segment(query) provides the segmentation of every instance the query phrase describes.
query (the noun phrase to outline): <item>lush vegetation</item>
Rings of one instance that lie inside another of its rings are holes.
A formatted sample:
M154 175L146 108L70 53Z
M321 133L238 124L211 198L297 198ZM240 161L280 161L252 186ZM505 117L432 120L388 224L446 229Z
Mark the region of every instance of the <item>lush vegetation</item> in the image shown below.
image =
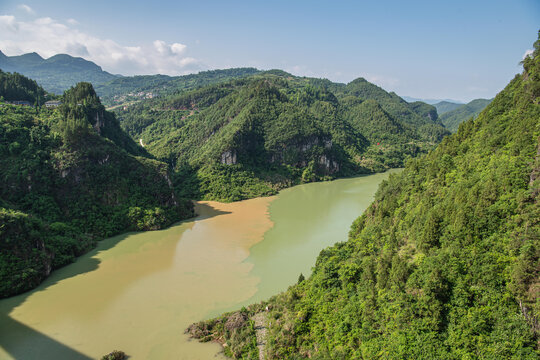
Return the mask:
M52 98L52 96L48 94L33 80L27 78L17 73L12 74L4 72L0 69L0 100L11 102L16 101L27 101L31 104L34 105L42 104L50 98Z
M402 166L406 158L429 150L448 133L438 120L435 108L423 103L409 104L393 93L389 93L363 79L358 79L346 85L333 83L327 80L295 77L282 71L274 70L267 72L144 101L123 109L116 110L122 126L134 139L144 144L146 150L175 169L174 181L179 191L185 191L187 196L226 201L232 201L274 193L280 188L298 183L384 170L388 168Z
M148 157L147 152L130 138L121 128L114 113L107 112L90 83L80 83L74 87L66 91L63 96L63 102L59 109L62 118L57 127L59 132L62 132L66 141L70 141L71 136L75 136L78 130L85 129L90 125L93 130L99 135L112 141L118 146L133 155L139 155Z
M71 262L79 255L93 247L97 240L130 230L147 230L158 229L192 215L192 202L180 198L173 192L167 164L142 156L144 152L134 150L137 146L120 128L114 115L104 111L90 83L81 83L64 93L62 107L55 109L25 107L4 104L0 109L0 297L10 296L37 286L52 270ZM10 77L20 77L8 74L0 79L9 82ZM30 82L27 91L32 92L34 83Z
M147 75L127 77L120 77L103 84L96 86L96 90L102 101L107 106L121 106L142 100L159 96L169 95L211 84L236 78L240 78L258 73L259 71L253 68L230 68L232 69L204 71L198 73L181 76L153 75Z
M0 166L3 181L0 185L0 214L3 226L0 230L0 296L8 296L36 287L52 270L70 262L93 246L97 240L128 230L147 230L161 228L192 214L191 203L182 199L201 198L232 201L272 194L284 186L401 166L405 158L428 150L447 133L437 120L435 108L421 103L409 105L394 94L390 94L362 79L347 85L332 83L326 80L298 78L277 70L261 74L253 69L232 69L176 78L177 84L172 94L145 101L119 113L129 136L121 128L115 114L106 111L91 83L80 83L63 94L58 108L23 107L4 104L0 109ZM15 93L37 103L50 96L34 82L21 75L1 72L0 88L5 99ZM222 79L226 82L198 87ZM139 138L146 149L133 140Z
M472 117L476 117L493 99L476 99L450 111L446 112L440 116L440 119L446 128L453 132L457 131L460 123Z
M103 360L123 360L127 358L126 354L122 351L116 350L104 356L100 359Z
M0 69L6 72L17 72L35 80L48 91L56 94L60 94L64 91L79 82L89 82L95 85L101 84L113 80L116 76L104 71L96 64L79 57L74 57L64 54L60 54L44 59L36 53L30 53L18 56L7 56L0 51Z
M255 305L250 307L250 310L244 308L239 311L225 314L215 319L191 325L185 332L191 336L198 339L202 342L215 341L221 344L224 348L225 355L235 358L255 359L259 359L259 353L257 347L254 321L249 317L255 313L254 309L261 310L260 306Z
M353 223L348 240L322 251L317 259L312 275L266 302L245 309L249 317L267 307L268 335L266 350L266 359L537 359L540 355L540 202L540 38L535 44L534 56L525 59L523 74L517 75L480 115L461 124L457 133L444 139L435 150L424 156L409 160L403 172L390 178L380 186L373 204ZM234 338L213 319L190 327L191 335L204 339L217 338L234 348ZM246 352L233 354L235 358L254 358L249 347ZM254 334L244 331L243 345L252 342Z

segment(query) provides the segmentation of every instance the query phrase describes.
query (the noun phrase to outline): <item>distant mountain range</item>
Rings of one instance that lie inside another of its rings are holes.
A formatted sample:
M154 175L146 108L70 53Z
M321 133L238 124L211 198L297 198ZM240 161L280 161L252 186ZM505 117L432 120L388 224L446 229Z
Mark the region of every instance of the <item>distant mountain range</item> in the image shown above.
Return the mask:
M447 99L443 100L433 99L419 99L406 96L402 96L403 99L410 103L417 102L422 102L433 105L436 109L440 120L446 128L452 132L456 132L460 123L472 117L476 117L491 101L493 99L475 99L468 103L464 104L458 101Z
M448 101L441 101L432 105L436 107L439 116L445 113L453 110L463 105L462 103L456 103Z
M114 108L122 127L135 140L143 144L146 150L159 160L169 163L177 174L176 183L186 198L203 198L208 200L233 201L275 193L278 189L299 183L380 171L390 168L402 167L406 158L428 151L449 133L438 119L435 107L421 102L407 103L394 93L389 93L361 77L347 84L334 83L328 80L295 76L280 70L261 72L251 69L229 69L176 78L174 82L163 83L167 88L166 93L154 98L146 97ZM109 86L122 84L124 89L132 89L131 85L155 87L157 82L168 80L150 76L118 79L99 87L98 93L106 93ZM139 95L130 90L131 96Z
M381 184L370 207L353 222L347 239L335 239L336 244L320 252L309 277L300 276L287 290L269 299L191 326L185 331L202 342L215 341L223 345L224 353L236 359L257 359L260 353L266 359L389 359L539 359L540 279L540 163L538 134L540 129L540 35L532 55L523 60L523 73L515 77L474 120L467 119L455 134L446 137L438 147L426 155L407 161L404 170ZM466 105L483 105L491 100L478 100ZM263 333L252 318L265 327ZM261 334L265 345L260 352Z
M219 82L256 74L262 72L254 68L230 68L232 69L202 71L196 74L191 74L180 76L170 76L158 74L154 75L146 75L119 77L108 82L95 87L96 91L104 105L111 107L118 107L158 96L165 96Z
M56 94L60 94L67 89L79 82L83 81L98 85L108 82L119 77L119 75L114 75L102 70L102 68L94 63L79 57L75 57L65 54L58 54L46 59L34 52L16 56L8 56L0 51L0 69L6 72L16 72L29 77L35 80L46 90Z
M42 104L49 96L36 82L19 74L0 72L0 163L0 225L0 298L13 295L35 287L55 269L65 265L94 246L96 240L129 230L159 229L193 214L190 199L208 199L233 201L277 193L279 189L302 183L373 172L404 166L406 159L429 151L449 133L438 119L435 107L421 102L408 103L393 93L389 93L360 77L346 85L327 80L294 76L281 70L261 71L248 68L210 71L179 77L154 76L122 78L108 83L100 90L113 94L120 90L130 93L163 90L159 97L147 97L116 107L114 113L106 111L91 84L83 82L64 92L61 106L36 108L9 104L3 101L26 100L34 104Z
M295 76L281 70L262 71L252 68L243 68L206 71L195 74L174 77L163 75L117 77L105 72L94 63L66 55L57 55L45 60L35 53L12 57L3 56L0 62L6 71L33 72L33 78L57 91L74 85L75 81L97 82L96 93L103 98L103 105L114 108L123 129L154 157L169 164L178 175L176 185L184 197L231 201L275 193L277 189L299 183L379 171L394 167L402 167L406 158L428 151L449 133L438 119L436 108L423 102L408 103L394 93L389 93L360 77L348 84L334 83L328 80ZM51 83L60 78L63 82ZM86 78L74 78L86 74Z
M468 103L462 105L443 102L434 105L437 109L439 115L439 119L447 129L448 129L452 132L456 132L458 130L459 124L467 120L472 117L476 117L493 99L476 99ZM441 107L441 111L439 111L439 107Z
M417 98L406 96L401 96L405 101L410 102L415 102L419 101L424 102L431 105L434 105L441 102L448 102L458 104L464 104L461 102L456 100L450 99L425 99Z

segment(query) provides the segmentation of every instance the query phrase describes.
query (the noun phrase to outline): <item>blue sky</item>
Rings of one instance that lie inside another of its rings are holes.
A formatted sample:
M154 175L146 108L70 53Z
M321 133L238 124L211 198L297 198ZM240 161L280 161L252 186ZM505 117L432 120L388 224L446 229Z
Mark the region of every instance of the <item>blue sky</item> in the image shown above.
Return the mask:
M423 98L448 98L465 101L481 97L493 97L520 69L519 62L536 39L540 24L540 0L490 1L303 1L155 1L95 0L91 1L35 0L16 1L2 0L0 4L0 49L10 56L34 50L45 58L61 51L97 62L107 71L129 75L154 73L181 74L207 69L249 66L265 69L278 68L300 75L328 78L335 81L347 82L361 76L397 94Z

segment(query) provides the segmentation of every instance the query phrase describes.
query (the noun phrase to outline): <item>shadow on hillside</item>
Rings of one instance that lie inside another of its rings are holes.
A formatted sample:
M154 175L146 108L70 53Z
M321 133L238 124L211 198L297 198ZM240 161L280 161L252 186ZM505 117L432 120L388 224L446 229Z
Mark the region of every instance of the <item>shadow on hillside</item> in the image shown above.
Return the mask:
M9 343L4 336L0 337L0 347L15 359L42 359L44 355L43 349L46 349L46 354L47 358L78 360L87 360L91 358L55 340L50 337L35 330L3 314L0 314L0 323L3 328L9 328Z
M89 359L88 357L10 317L10 313L16 308L21 305L32 295L44 291L63 280L94 271L100 266L101 260L95 255L113 248L128 237L138 233L130 232L99 242L97 247L78 258L75 262L55 271L41 284L36 288L23 294L0 300L0 346L16 359L40 359L45 352L48 358L67 359ZM229 213L215 209L211 205L198 203L196 208L199 215L193 218L179 222L169 228L152 232L164 232L164 236L181 236L183 229L176 234L174 228L182 224L188 224L188 229L194 226L196 221L202 220ZM122 283L106 294L108 298L113 299L120 294L129 286L131 282ZM170 258L164 259L152 270L157 271L172 264L174 253L170 253ZM145 273L140 276L149 275Z

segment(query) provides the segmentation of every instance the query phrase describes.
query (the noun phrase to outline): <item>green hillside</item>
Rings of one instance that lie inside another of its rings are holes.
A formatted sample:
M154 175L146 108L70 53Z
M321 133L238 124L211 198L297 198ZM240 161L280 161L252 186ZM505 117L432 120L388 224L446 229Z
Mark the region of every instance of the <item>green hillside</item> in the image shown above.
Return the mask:
M123 109L116 110L122 126L134 139L140 141L153 156L168 163L176 170L175 183L183 191L192 190L186 196L231 201L275 193L279 189L293 184L384 170L388 168L402 166L405 158L429 150L448 133L437 119L436 108L422 103L410 104L361 78L349 84L334 84L327 80L295 77L278 69L267 72L154 99L143 101Z
M73 86L79 82L89 82L95 85L102 84L118 77L104 71L99 66L92 62L79 57L75 57L65 54L58 54L47 59L42 58L38 53L30 53L17 56L7 56L0 51L0 69L6 72L16 72L26 76L36 81L46 90L55 94L59 94Z
M440 120L444 125L448 129L453 132L456 132L458 128L460 123L472 117L476 117L493 99L476 99L455 109L445 113L440 116Z
M540 192L540 39L535 44L534 58L525 58L523 74L516 76L479 116L461 124L457 133L444 139L435 150L424 156L409 161L404 170L381 185L371 206L353 223L348 240L321 251L309 279L299 278L298 284L267 301L215 319L192 325L188 330L191 335L204 341L215 340L223 344L226 355L238 358L258 359L252 316L258 314L267 319L266 359L538 359L540 355L538 317L540 313L540 210L538 196Z
M27 101L33 105L41 104L53 97L51 95L46 93L44 89L39 86L35 81L17 73L12 74L4 72L0 69L0 100L11 102L16 101Z
M181 76L153 75L147 75L127 77L120 77L101 85L95 86L96 90L102 101L107 106L119 106L154 97L168 95L236 78L240 78L258 73L259 71L253 68L231 68L233 69L203 71L198 73Z
M105 112L90 83L81 83L64 93L63 105L56 109L37 108L0 104L0 171L2 178L0 182L0 297L10 296L34 288L53 270L71 262L78 256L92 248L98 240L130 230L147 230L158 229L192 215L192 203L176 196L170 183L168 165L152 159L121 130L114 114ZM19 75L3 74L0 78L0 90L9 82L22 83ZM34 82L27 79L29 94L35 94ZM38 88L36 93L43 94L43 89Z

